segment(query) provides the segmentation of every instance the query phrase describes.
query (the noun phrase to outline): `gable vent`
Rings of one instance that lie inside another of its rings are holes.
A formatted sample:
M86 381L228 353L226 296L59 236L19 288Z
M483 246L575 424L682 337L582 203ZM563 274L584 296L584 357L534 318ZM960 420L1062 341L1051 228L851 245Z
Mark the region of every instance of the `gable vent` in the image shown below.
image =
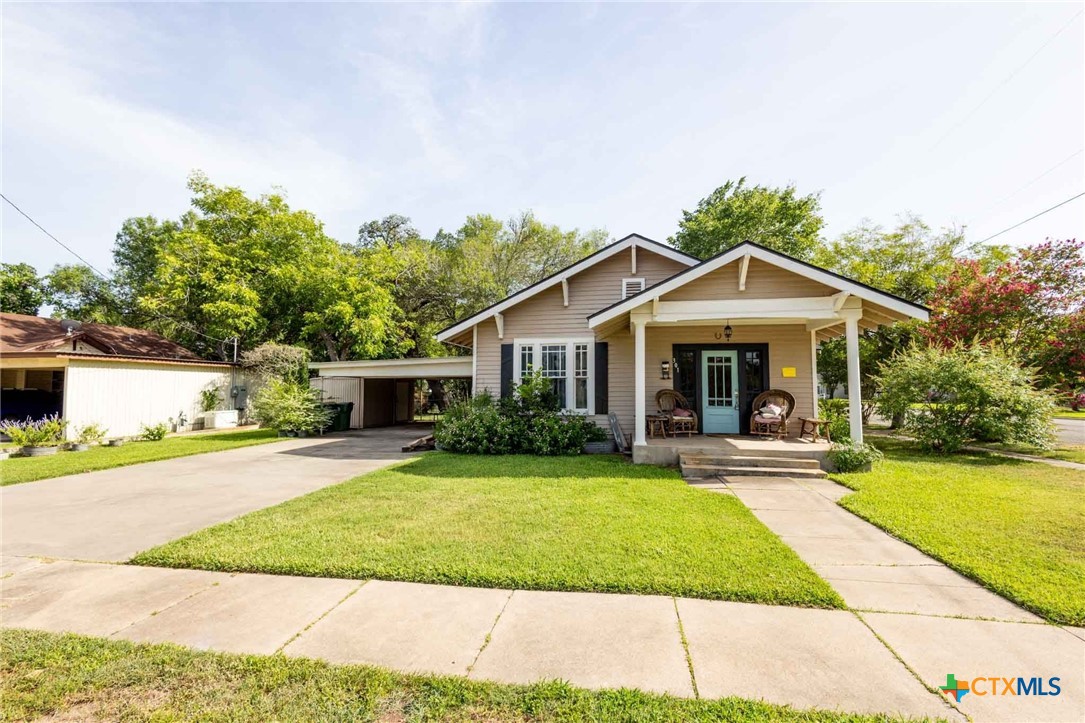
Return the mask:
M641 278L627 278L622 280L622 300L639 293L645 289L645 279Z

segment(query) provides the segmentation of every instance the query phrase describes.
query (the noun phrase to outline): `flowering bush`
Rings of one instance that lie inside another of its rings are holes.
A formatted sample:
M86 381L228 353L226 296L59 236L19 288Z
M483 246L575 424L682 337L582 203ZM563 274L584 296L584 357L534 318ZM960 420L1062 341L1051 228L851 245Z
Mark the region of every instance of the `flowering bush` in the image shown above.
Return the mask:
M497 401L485 393L450 407L435 427L434 436L439 448L448 451L473 454L522 454L555 455L580 453L587 442L606 440L606 432L582 416L562 414L558 410L559 404L547 380L536 378L523 383L512 397Z
M1004 263L988 272L977 261L961 260L931 298L931 320L925 331L932 342L949 348L956 343L997 345L1008 354L1037 369L1041 386L1066 392L1079 389L1085 372L1085 244L1072 239L1047 241L1021 250L1018 259Z
M969 348L959 344L947 349L912 347L881 367L881 391L878 401L879 411L884 415L903 414L905 431L915 437L923 447L940 452L953 452L976 440L1026 444L1041 447L1050 446L1053 434L1051 416L1054 410L1053 401L1047 394L1034 389L1032 371L1020 367L1013 358L996 349L980 346Z
M333 413L322 405L319 391L297 382L278 379L272 379L253 395L251 402L251 416L263 426L281 431L313 433L325 428L330 422Z
M27 419L21 422L6 422L0 425L0 431L7 435L15 445L22 447L52 447L59 446L64 438L64 433L68 422L55 414L38 420Z
M874 446L864 443L855 443L850 442L843 444L834 444L827 456L839 472L851 472L863 470L874 463L884 458L883 453Z

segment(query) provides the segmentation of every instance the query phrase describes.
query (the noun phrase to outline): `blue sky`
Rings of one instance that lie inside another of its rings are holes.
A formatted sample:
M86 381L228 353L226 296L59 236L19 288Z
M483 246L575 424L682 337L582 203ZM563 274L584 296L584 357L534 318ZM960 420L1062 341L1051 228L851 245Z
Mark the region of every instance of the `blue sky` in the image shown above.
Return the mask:
M966 224L970 238L979 240L1085 189L1085 83L1081 3L1019 4L458 5L248 4L11 5L3 4L3 193L100 268L108 267L114 235L125 218L138 215L177 216L187 207L186 175L198 167L219 184L240 185L252 194L282 187L293 205L313 210L337 239L351 241L360 222L395 212L411 216L424 234L458 227L469 213L487 212L503 218L525 208L562 227L604 227L616 238L635 231L661 240L674 233L680 213L730 177L821 192L830 237L867 219L886 224L910 210L934 225ZM73 258L4 205L3 260L31 262L42 271ZM1051 237L1083 237L1085 197L998 239L1018 246Z

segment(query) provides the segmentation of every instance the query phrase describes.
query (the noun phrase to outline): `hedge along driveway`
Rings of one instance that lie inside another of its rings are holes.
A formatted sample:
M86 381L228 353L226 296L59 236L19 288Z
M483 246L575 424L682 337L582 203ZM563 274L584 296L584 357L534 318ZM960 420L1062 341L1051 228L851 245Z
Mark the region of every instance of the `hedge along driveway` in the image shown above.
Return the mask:
M837 594L735 498L688 487L674 471L630 463L618 457L475 457L438 452L270 507L139 554L133 563L232 571L396 580L501 588L642 593L821 607L843 607Z

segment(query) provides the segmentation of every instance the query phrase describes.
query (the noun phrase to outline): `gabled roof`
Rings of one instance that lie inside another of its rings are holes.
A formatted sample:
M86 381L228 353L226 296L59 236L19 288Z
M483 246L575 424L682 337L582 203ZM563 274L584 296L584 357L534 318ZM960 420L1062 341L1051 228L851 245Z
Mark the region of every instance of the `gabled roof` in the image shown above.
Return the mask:
M519 291L475 314L440 331L436 336L438 341L446 341L469 329L473 326L503 311L620 252L635 246L660 255L688 266L693 266L699 262L697 258L684 253L669 246L637 234L631 234L598 250L594 253L538 282Z
M154 332L142 329L93 323L84 323L70 335L58 319L0 312L0 353L6 354L53 353L65 351L56 349L58 345L71 341L80 341L97 349L107 356L139 357L202 362L206 361L192 352Z
M655 298L663 295L747 255L834 288L847 292L855 297L875 303L909 317L926 321L930 317L928 308L814 265L749 241L745 241L688 269L682 271L648 289L626 298L588 316L588 326L593 328Z

